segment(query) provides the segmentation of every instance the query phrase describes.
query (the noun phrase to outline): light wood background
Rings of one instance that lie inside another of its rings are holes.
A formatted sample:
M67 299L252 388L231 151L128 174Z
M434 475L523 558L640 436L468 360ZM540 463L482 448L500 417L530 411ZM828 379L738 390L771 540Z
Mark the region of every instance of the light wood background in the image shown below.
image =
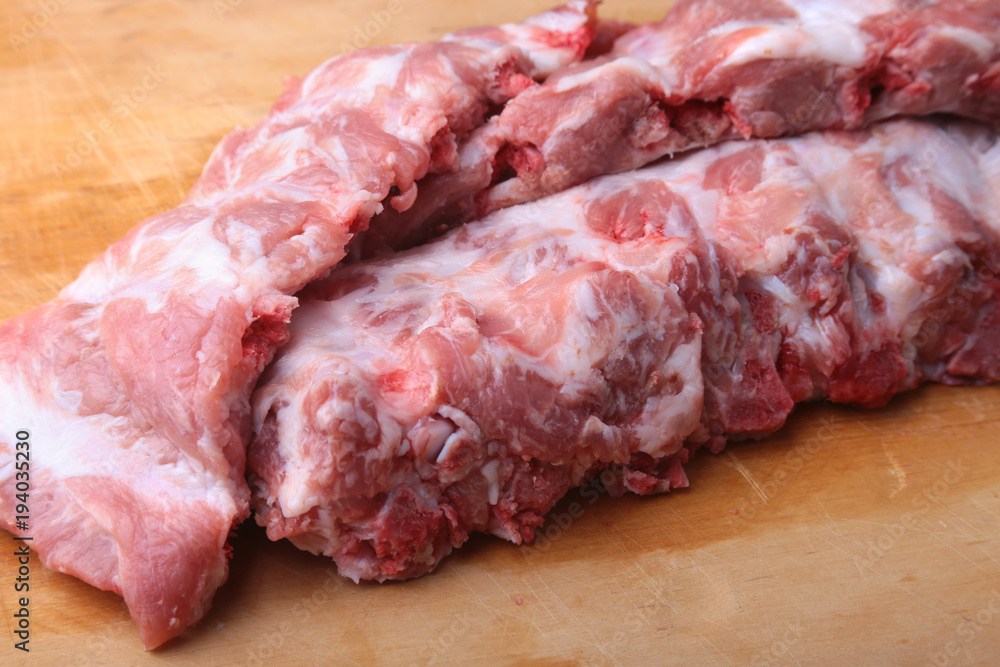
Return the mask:
M14 547L0 548L0 664L80 664L462 664L475 660L506 664L998 664L1000 649L1000 386L962 389L931 387L898 398L888 408L872 412L817 404L797 411L782 433L759 443L734 445L721 456L701 456L688 467L693 488L661 497L612 499L575 491L556 511L541 547L521 548L479 536L430 576L402 584L359 586L338 577L330 562L267 540L252 522L239 529L231 575L205 620L160 650L144 654L121 598L31 564L31 655L13 650ZM192 184L215 144L233 125L250 125L266 113L286 74L303 74L354 38L387 2L380 0L189 0L4 0L0 13L0 319L48 300L94 256L146 216L175 205ZM542 0L471 3L448 0L402 0L402 10L375 36L373 43L430 39L462 26L514 20L549 6ZM670 1L608 0L602 14L641 22L661 17Z

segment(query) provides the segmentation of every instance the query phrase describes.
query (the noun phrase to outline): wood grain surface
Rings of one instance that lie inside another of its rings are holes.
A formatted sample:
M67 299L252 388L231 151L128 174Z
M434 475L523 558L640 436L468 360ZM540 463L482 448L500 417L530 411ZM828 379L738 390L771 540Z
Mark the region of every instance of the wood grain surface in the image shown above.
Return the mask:
M0 534L0 664L462 664L476 660L499 664L998 664L1000 645L1000 386L981 388L924 387L875 412L816 404L798 409L782 432L759 443L734 444L722 455L697 457L688 467L692 489L652 498L607 499L590 486L574 492L555 510L537 546L519 547L479 535L427 578L395 585L355 584L339 577L330 561L269 541L252 522L240 527L230 576L205 620L159 650L144 653L122 599L31 563L31 654L13 649L16 561L10 536ZM151 0L4 0L0 16L0 320L51 299L87 262L144 217L177 204L195 180L214 145L231 127L255 123L280 93L282 76L306 72L369 30L372 44L431 39L462 26L516 20L550 5L542 0L466 3L455 0L405 0L384 26L374 21L386 1ZM602 14L641 22L662 16L670 2L608 0Z

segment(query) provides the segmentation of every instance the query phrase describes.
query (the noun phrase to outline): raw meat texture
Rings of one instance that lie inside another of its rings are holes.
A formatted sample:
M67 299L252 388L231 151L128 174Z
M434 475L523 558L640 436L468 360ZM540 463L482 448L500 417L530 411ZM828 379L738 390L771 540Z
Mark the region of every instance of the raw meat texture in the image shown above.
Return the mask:
M774 137L821 129L855 129L892 116L948 112L991 122L1000 117L1000 4L992 0L851 0L847 2L818 2L814 0L680 0L662 22L642 26L619 36L609 56L576 65L516 99L461 146L461 170L429 176L418 201L407 211L387 210L374 219L363 243L365 256L416 245L461 222L477 218L497 209L552 194L602 174L631 170L664 156L734 138Z
M612 492L654 493L688 484L681 465L700 446L719 451L728 439L762 436L780 427L797 401L821 398L873 407L927 379L954 384L1000 380L1000 144L991 129L971 123L899 120L866 131L817 133L796 139L733 142L652 168L603 178L531 204L506 209L409 252L341 267L306 290L291 325L291 338L264 376L253 398L256 435L248 454L255 515L272 539L287 537L302 548L331 556L346 576L378 580L408 578L428 571L473 531L488 531L516 543L531 540L545 513L566 491L599 473Z
M284 343L295 292L339 262L352 238L387 201L402 207L416 195L415 181L427 173L454 168L456 138L482 124L487 113L556 68L583 57L591 34L592 3L576 2L521 24L455 34L438 43L373 48L332 59L289 87L267 119L251 129L232 132L215 151L199 181L181 207L147 219L92 263L55 300L2 324L0 333L0 522L12 532L15 527L14 433L25 428L32 434L30 542L47 565L124 596L146 647L156 647L202 617L228 572L227 538L233 526L249 514L249 493L244 477L250 391L276 346Z

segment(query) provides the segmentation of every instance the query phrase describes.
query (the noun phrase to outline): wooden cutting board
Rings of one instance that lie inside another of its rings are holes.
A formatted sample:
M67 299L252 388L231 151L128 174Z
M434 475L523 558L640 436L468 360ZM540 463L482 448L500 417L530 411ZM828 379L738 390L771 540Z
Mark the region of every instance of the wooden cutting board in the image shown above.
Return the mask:
M144 654L122 599L31 563L31 654L13 649L16 568L11 539L0 552L0 664L256 664L276 660L290 664L458 664L478 659L501 663L572 664L701 663L730 664L997 664L1000 651L1000 386L981 388L930 387L899 398L877 412L814 404L798 410L781 433L760 443L735 444L720 456L701 455L687 467L693 488L654 498L607 499L590 486L574 492L555 510L538 547L519 548L490 537L477 537L428 577L397 585L354 584L339 577L331 562L270 541L250 522L239 530L229 579L201 624L155 652ZM302 74L346 45L430 39L469 25L515 20L547 7L545 0L509 0L498 5L441 0L288 1L246 0L7 0L0 9L0 320L48 300L93 257L144 217L179 203L215 145L232 126L252 124L266 113L286 74ZM641 22L661 17L670 2L608 0L602 14Z

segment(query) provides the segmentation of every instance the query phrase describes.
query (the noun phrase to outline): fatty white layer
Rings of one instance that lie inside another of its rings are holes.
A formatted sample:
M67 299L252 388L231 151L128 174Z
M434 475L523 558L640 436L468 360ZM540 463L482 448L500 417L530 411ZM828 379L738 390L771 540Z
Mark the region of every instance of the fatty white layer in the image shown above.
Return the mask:
M198 463L167 447L155 437L145 436L130 439L114 448L98 447L93 443L120 442L120 434L134 432L134 428L126 417L110 418L106 415L83 416L61 409L58 403L37 402L32 399L32 391L18 373L12 373L0 386L0 439L9 443L12 451L16 433L23 429L30 433L30 471L33 476L42 470L58 481L87 476L123 481L135 493L153 503L176 503L188 500L205 502L222 512L235 515L232 486L228 477L219 478L209 473ZM16 471L13 458L4 457L0 467L0 479L12 479ZM206 451L217 451L220 447L204 438L198 445ZM113 532L100 515L93 515L106 531Z

